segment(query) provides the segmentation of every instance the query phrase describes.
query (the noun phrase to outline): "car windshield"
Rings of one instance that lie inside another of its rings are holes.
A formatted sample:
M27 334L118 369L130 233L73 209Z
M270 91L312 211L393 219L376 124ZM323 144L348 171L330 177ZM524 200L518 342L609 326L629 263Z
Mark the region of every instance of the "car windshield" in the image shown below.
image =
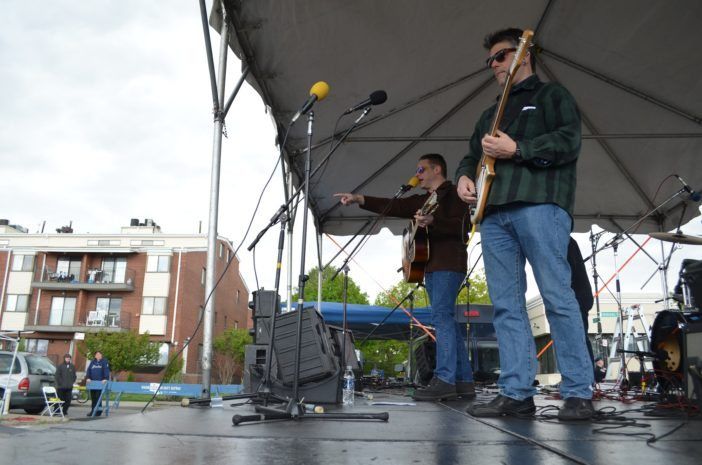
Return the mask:
M12 354L0 354L0 374L9 374L10 365L12 361ZM14 368L12 371L13 374L20 373L21 369L21 365L20 364L19 359L15 359L15 363Z
M28 366L28 370L30 375L51 375L55 374L56 369L52 362L48 358L43 356L39 356L27 355L25 358Z

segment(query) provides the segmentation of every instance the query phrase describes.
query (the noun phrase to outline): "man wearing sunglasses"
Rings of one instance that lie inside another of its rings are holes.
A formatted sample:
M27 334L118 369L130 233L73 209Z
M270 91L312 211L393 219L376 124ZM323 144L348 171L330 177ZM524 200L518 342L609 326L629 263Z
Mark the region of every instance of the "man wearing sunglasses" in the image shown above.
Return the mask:
M496 105L487 109L476 124L468 152L459 165L456 174L458 195L469 204L476 202L475 176L482 154L495 158L495 176L487 200L487 207L480 227L483 255L489 292L494 308L494 320L499 346L501 371L498 383L501 393L489 403L472 405L467 410L471 415L481 417L512 416L533 416L535 412L533 383L537 366L535 347L525 303L526 282L525 261L529 261L544 302L562 378L560 389L565 402L558 414L559 420L587 420L593 416L592 395L593 372L586 347L584 332L578 304L571 286L571 271L567 260L576 182L576 164L581 145L581 120L575 101L565 88L555 83L542 83L534 72L535 62L533 54L529 53L515 74L502 121L495 137L489 135ZM489 50L487 64L500 87L504 86L522 33L520 29L505 29L486 36L484 47Z
M365 210L402 218L414 218L421 227L427 227L430 253L425 269L425 286L432 306L432 321L436 334L436 363L433 377L428 386L415 392L415 401L435 401L460 397L471 399L475 397L472 372L466 348L467 329L465 324L459 324L455 318L455 305L459 290L465 278L467 260L465 242L466 233L470 228L467 207L459 198L454 185L446 179L447 167L444 158L438 154L426 154L419 158L416 175L420 182L419 186L428 193L394 200L353 193L341 193L335 194L343 205L357 204ZM438 206L433 215L420 215L419 211L433 191L437 192Z

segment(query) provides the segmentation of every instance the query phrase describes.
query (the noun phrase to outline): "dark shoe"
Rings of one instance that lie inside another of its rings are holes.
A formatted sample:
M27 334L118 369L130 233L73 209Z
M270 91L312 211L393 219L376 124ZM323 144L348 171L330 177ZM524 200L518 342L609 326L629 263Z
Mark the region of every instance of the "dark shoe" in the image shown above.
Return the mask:
M563 406L559 409L558 416L558 420L569 421L578 421L591 419L594 415L595 411L590 399L585 399L573 397L565 399Z
M445 382L434 376L426 388L417 389L412 399L419 401L436 401L448 399L453 399L457 397L456 386Z
M499 417L503 416L530 417L534 415L536 408L532 396L520 401L502 395L497 395L490 403L472 405L467 408L466 412L475 417Z
M456 381L456 388L457 396L466 399L475 399L476 395L474 384L473 382Z

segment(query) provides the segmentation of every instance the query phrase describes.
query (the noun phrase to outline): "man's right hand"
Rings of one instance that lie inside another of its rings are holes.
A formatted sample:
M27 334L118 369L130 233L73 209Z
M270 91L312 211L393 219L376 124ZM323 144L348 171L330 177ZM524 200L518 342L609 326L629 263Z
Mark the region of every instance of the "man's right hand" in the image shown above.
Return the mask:
M458 181L457 188L457 193L460 199L469 204L476 204L477 200L476 190L474 182L466 176L461 176Z
M359 194L347 193L336 193L333 197L338 197L341 203L346 206L356 204L363 205L365 200L363 195Z

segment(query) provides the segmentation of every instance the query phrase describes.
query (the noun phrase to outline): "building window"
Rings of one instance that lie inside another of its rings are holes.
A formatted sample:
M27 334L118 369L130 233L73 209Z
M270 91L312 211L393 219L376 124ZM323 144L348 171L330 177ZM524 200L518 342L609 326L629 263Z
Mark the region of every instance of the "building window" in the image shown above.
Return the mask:
M201 285L204 286L205 286L206 280L206 268L203 267L201 273Z
M14 255L12 263L11 271L33 271L34 257L33 255Z
M236 303L239 304L240 302L240 290L237 290L236 295Z
M22 295L8 294L7 297L6 311L11 312L27 312L28 308L29 300L30 295Z
M235 320L234 327L236 329L240 328L239 327L239 322Z
M166 315L167 297L143 297L143 303L142 314L149 315Z
M126 257L119 257L117 258L104 258L102 264L102 278L101 282L106 283L124 283L126 275Z
M52 301L49 321L49 325L72 326L74 321L74 317L77 299L74 297L53 297Z
M49 341L44 339L25 339L25 350L28 352L46 356L48 352L48 347Z
M231 254L231 250L228 248L227 247L226 258L228 263L230 260Z
M122 302L122 298L99 297L96 302L96 310L102 312L106 317L105 324L110 327L120 327L120 318Z
M219 251L218 256L221 260L223 258L224 254L224 244L220 242L219 245Z
M163 255L149 255L147 261L147 272L169 272L170 268L170 262L171 256Z
M64 277L69 278L70 281L80 278L81 262L78 258L68 257L60 257L57 263L56 274L60 277Z

